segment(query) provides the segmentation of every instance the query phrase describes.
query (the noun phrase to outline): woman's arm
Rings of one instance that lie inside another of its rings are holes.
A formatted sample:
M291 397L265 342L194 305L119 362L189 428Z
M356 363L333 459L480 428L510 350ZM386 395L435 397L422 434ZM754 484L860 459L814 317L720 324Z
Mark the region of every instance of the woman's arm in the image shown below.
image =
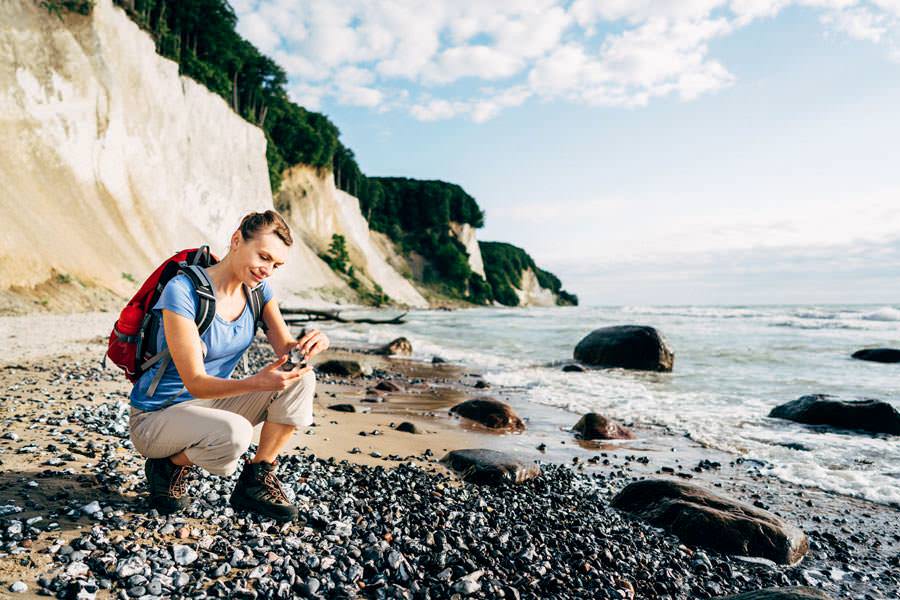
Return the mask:
M264 305L262 316L268 328L266 336L277 356L287 354L291 349L299 344L309 358L313 357L328 348L330 342L325 334L315 329L308 330L298 341L291 335L289 327L284 320L277 302L273 299Z
M239 395L248 392L260 390L259 382L252 377L238 380L215 377L207 374L204 365L201 342L197 326L194 321L167 309L163 309L162 313L165 338L176 368L188 392L196 399L212 399Z

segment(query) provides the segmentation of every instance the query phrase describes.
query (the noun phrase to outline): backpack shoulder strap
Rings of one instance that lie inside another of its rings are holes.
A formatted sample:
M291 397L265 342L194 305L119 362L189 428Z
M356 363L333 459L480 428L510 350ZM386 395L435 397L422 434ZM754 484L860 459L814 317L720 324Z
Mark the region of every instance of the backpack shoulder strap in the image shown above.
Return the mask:
M254 319L254 333L257 327L259 327L265 332L268 330L268 327L263 319L261 315L263 307L262 283L253 288L243 287L252 311Z
M215 296L212 283L204 269L196 263L196 256L193 264L180 263L179 273L185 273L195 289L199 298L199 305L195 320L198 328L198 332L201 336L211 325L215 316ZM171 359L170 349L165 348L143 364L141 368L146 369L157 361L162 361L154 378L147 391L147 396L152 397ZM201 340L204 357L207 352L206 344Z
M194 319L198 327L199 334L202 335L211 325L215 316L215 305L216 301L212 282L204 269L196 264L182 266L179 272L183 272L187 275L194 287L199 297L199 307Z
M210 266L211 262L211 254L208 245L202 245L195 253L191 264L198 264L205 267Z

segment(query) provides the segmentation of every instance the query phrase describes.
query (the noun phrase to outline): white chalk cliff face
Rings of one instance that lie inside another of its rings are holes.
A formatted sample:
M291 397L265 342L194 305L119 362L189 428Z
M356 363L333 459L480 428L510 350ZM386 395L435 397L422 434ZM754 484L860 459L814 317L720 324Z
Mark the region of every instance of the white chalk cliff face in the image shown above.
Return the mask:
M549 289L541 287L536 275L533 270L529 267L522 272L521 281L521 288L513 288L519 299L519 306L538 306L543 307L556 305L557 296Z
M90 16L66 14L62 22L31 0L0 1L0 203L0 290L12 285L33 286L47 279L53 268L129 296L137 287L121 276L128 272L140 283L161 260L180 249L207 243L220 257L244 213L274 207L267 172L264 133L233 112L223 99L186 77L179 76L177 64L156 54L153 40L108 0L98 0ZM287 264L272 277L280 299L320 297L320 291L347 288L300 239L291 247Z
M464 245L469 257L469 265L473 272L479 274L483 279L485 276L484 265L482 255L476 237L476 229L467 223L450 222L451 233Z
M377 283L394 302L416 307L427 307L428 303L406 278L388 261L389 256L384 236L369 230L367 221L361 212L358 198L336 188L331 171L320 172L306 165L297 165L285 171L280 189L276 197L276 204L288 220L292 230L298 233L306 244L321 254L326 254L334 233L345 236L350 261L356 270L372 282ZM393 262L397 263L397 256L392 256Z

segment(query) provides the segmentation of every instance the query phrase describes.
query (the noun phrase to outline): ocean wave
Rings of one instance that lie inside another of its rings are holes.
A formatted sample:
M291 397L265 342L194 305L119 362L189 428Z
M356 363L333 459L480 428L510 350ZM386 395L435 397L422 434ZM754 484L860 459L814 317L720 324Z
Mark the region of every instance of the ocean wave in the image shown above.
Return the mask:
M872 312L864 314L859 318L869 321L900 321L900 311L892 307L882 307Z
M802 319L829 320L837 319L842 317L842 312L829 311L818 309L803 309L791 312L790 315L795 318Z
M829 321L823 323L807 322L796 320L789 320L785 321L778 321L770 323L768 326L773 327L780 327L802 329L835 329L858 330L866 329L866 327L849 323Z
M665 307L643 306L626 306L621 309L624 313L645 315L686 317L695 318L730 319L748 319L771 316L769 313L744 308L714 307Z

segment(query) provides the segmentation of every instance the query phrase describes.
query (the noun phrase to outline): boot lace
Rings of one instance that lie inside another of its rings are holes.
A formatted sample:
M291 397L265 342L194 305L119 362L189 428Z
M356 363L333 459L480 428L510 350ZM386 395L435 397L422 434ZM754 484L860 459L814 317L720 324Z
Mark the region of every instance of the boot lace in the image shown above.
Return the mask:
M264 475L263 482L269 495L278 500L286 503L290 503L289 499L274 471L270 471Z
M190 467L186 466L179 466L173 475L169 488L169 492L174 498L178 498L187 493L187 476L190 471Z

